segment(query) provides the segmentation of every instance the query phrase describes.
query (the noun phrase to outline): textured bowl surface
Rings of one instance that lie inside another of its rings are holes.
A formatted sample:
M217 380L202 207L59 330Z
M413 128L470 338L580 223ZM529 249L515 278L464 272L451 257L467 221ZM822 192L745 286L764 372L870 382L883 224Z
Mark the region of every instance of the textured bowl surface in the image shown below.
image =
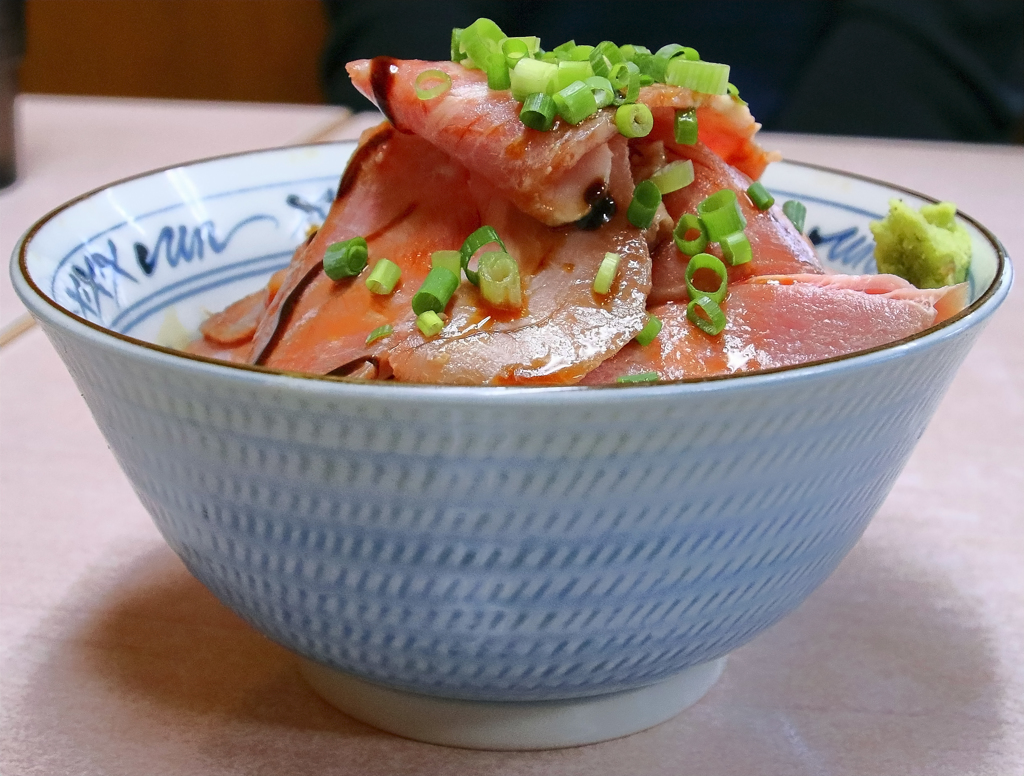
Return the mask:
M461 388L360 383L288 375L186 357L152 343L178 340L208 313L261 286L269 273L285 264L308 226L323 219L351 145L335 144L264 152L207 161L130 180L81 198L43 219L24 239L11 266L17 289L65 360L126 474L168 541L200 580L263 633L314 661L390 687L441 697L486 700L568 699L638 688L723 656L795 608L839 563L887 494L973 339L1010 288L1011 268L996 240L966 218L975 246L970 310L922 335L865 353L808 366L726 379L600 388ZM808 206L808 231L827 265L845 272L874 272L868 221L882 216L894 195L919 205L926 199L879 183L811 167L778 163L764 178L779 199L798 198Z

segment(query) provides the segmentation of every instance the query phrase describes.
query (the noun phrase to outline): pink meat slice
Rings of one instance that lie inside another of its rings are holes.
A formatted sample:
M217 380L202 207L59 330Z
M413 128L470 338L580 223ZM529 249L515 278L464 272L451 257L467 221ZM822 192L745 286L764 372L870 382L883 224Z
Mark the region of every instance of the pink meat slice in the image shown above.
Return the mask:
M521 107L508 90L489 90L484 73L453 63L379 58L349 62L348 71L356 88L376 104L397 128L423 137L499 189L522 211L548 225L563 225L584 217L591 209L590 193L608 182L612 163L608 142L619 134L611 110L603 110L575 126L558 119L548 133L527 129L518 118ZM716 149L720 148L756 177L775 156L766 153L752 140L758 126L745 106L729 98L718 98L675 87L641 89L641 98L670 111L676 107L698 107L702 115L707 115L702 137ZM424 101L415 94L415 79L426 70L441 70L451 78L452 87L441 95Z
M823 273L820 261L808 239L799 233L777 205L765 211L757 210L745 192L751 182L747 176L722 160L701 142L691 146L675 144L668 126L669 118L665 115L656 118L655 130L645 143L637 145L637 152L652 156L663 154L666 163L679 159L689 159L693 162L695 179L690 185L665 196L663 201L673 224L685 213L697 214L697 204L723 188L733 189L747 222L745 232L751 244L753 257L750 262L729 269L729 282L737 282L750 277L768 274ZM672 238L661 240L653 252L653 276L650 304L660 304L672 301L688 301L684 274L690 258L680 252ZM705 251L722 258L721 250L717 244L709 244Z
M396 379L419 382L473 384L565 384L577 382L600 363L621 349L644 326L646 299L650 286L650 258L644 238L624 216L632 188L625 138L610 141L613 161L609 193L619 207L609 222L594 231L570 227L550 228L518 210L512 201L485 180L474 180L474 195L480 206L482 221L496 227L510 253L518 259L524 280L525 310L521 316L511 317L486 308L476 288L464 282L450 307L450 320L439 338L427 340L409 338L398 344L389 357ZM593 280L607 251L620 254L619 271L608 295L594 293Z
M732 286L721 307L728 321L725 330L717 336L709 336L688 321L685 304L669 302L649 310L665 324L660 335L645 348L633 341L588 376L585 384L609 383L624 375L655 371L665 380L718 376L795 365L853 353L915 335L967 303L965 285L922 292L896 276L797 275L755 278Z

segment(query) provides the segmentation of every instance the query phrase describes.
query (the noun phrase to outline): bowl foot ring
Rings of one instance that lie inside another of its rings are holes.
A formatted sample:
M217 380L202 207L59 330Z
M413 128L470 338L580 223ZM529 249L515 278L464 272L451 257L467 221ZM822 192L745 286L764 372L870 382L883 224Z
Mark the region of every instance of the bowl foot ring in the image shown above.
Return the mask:
M474 749L505 750L533 750L574 746L612 739L640 731L668 720L703 697L721 675L726 659L722 658L690 668L652 685L602 696L550 701L511 702L476 701L438 698L381 686L308 660L300 659L300 670L313 689L332 705L349 715L372 726L411 739L437 744Z

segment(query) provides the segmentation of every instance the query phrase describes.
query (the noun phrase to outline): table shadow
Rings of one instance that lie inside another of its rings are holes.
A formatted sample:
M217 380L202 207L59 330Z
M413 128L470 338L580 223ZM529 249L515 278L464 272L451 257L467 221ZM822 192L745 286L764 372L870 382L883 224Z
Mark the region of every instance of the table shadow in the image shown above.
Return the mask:
M325 704L302 682L290 653L256 633L194 580L168 548L152 549L110 581L83 580L81 590L101 588L102 595L66 602L63 611L84 613L47 626L59 633L48 656L31 677L12 722L24 750L47 747L51 772L102 773L473 773L678 773L682 754L689 767L717 773L964 773L982 766L1000 736L1001 693L987 633L971 605L948 579L877 544L862 541L826 583L797 612L731 656L724 677L703 701L666 724L624 739L576 749L534 753L494 753L449 749L403 740L361 724Z

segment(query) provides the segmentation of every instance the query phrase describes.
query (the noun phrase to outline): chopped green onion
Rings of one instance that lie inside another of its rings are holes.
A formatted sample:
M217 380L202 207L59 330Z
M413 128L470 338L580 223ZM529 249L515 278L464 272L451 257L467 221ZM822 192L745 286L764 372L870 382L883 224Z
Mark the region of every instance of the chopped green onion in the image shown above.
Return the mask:
M585 81L594 74L589 62L583 62L577 61L565 60L558 63L555 79L554 92L563 89L576 81Z
M801 202L794 200L787 200L782 207L783 212L793 224L797 231L802 233L804 228L806 215L806 208Z
M639 183L635 188L633 198L627 210L627 217L631 224L641 229L647 229L652 223L658 207L661 203L661 193L656 185L648 179Z
M746 228L746 220L740 209L735 192L731 189L721 189L697 205L697 211L706 228L709 241L717 242L726 235L741 231Z
M608 106L614 101L616 94L609 80L606 78L598 76L592 76L583 80L592 91L599 109Z
M747 189L746 193L756 208L762 211L766 210L774 204L774 199L761 182L756 181Z
M442 70L436 69L429 69L421 72L414 81L414 89L417 96L420 100L429 100L446 92L451 88L452 82L450 76Z
M589 62L590 55L594 48L593 46L585 45L578 45L569 53L569 59L572 61L582 61Z
M664 46L657 51L656 55L670 59L685 52L686 48L677 43L672 43Z
M496 56L502 56L499 43L506 37L496 23L487 18L481 17L462 31L459 37L459 47L468 57L473 66L484 70L487 62Z
M740 97L738 88L734 84L730 83L727 86L727 91L730 96L736 101L746 106L748 103Z
M690 298L694 300L700 297L708 297L716 303L720 303L725 299L727 292L728 276L726 268L722 261L713 255L705 253L698 253L691 258L686 267L685 276L686 287ZM702 269L711 270L719 280L719 287L713 291L708 291L696 288L692 283L695 273Z
M611 286L617 272L620 261L620 255L612 252L606 252L593 282L593 291L598 294L609 294Z
M695 108L691 108L687 110L679 110L675 112L674 129L674 138L677 143L683 145L692 145L696 143L698 138L698 124Z
M686 313L689 320L707 334L714 336L720 334L724 329L727 323L726 316L717 303L707 296L701 296L688 303ZM698 308L705 314L703 315L697 312Z
M676 191L690 185L694 179L694 170L692 160L675 160L653 174L650 179L658 188L662 195Z
M650 77L653 82L664 82L668 65L670 60L664 56L654 55L640 55L634 60L640 68L642 74Z
M598 111L596 98L590 88L582 81L577 81L558 91L552 96L560 115L571 124L577 125Z
M488 87L492 90L506 90L511 88L511 80L509 68L503 55L493 57L486 62L483 68L487 75Z
M469 281L475 285L479 286L479 279L478 272L469 268L469 263L473 256L481 247L493 243L497 243L506 254L507 249L494 228L484 224L467 237L460 249L461 267Z
M732 234L727 235L719 240L723 254L730 263L735 266L747 263L752 260L752 248L748 239L743 232L737 232Z
M538 92L530 95L524 100L522 109L519 116L523 124L529 128L540 131L548 131L552 128L556 112L556 107L552 97L542 92Z
M478 268L480 291L484 298L494 306L511 309L521 309L522 303L520 274L517 262L505 251L491 251L480 256Z
M696 92L718 95L726 95L730 69L728 65L688 59L684 57L676 57L668 63L665 76L665 82L671 85L687 88Z
M416 322L418 328L425 337L432 337L440 333L443 328L444 323L437 313L431 310L428 310L418 315Z
M461 274L461 255L460 251L452 250L442 250L431 253L431 267L442 267L448 270L458 278Z
M649 315L644 326L635 338L639 345L646 347L658 336L663 326L662 321L655 316Z
M619 106L616 111L615 122L620 134L628 138L637 138L647 136L653 128L653 116L649 107L641 103L631 103Z
M365 268L368 258L368 248L366 240L361 235L344 241L334 243L328 246L323 257L323 266L325 274L332 280L336 281L357 275Z
M501 42L501 50L505 57L507 67L514 68L519 61L530 56L529 46L525 40L521 38L507 38Z
M616 64L624 61L618 46L610 41L603 41L597 45L590 54L589 60L595 75L607 77L612 67Z
M564 43L559 45L552 49L552 53L561 60L568 59L571 54L576 47L575 40L569 40Z
M675 244L681 253L691 257L702 252L706 248L708 241L707 231L702 221L695 214L687 213L682 215L673 232ZM687 239L686 235L696 229L699 235L692 239Z
M630 44L626 44L619 47L620 53L624 60L635 63L637 55L651 55L651 51L647 47Z
M521 59L510 74L510 84L513 97L518 101L523 102L532 93L552 93L558 69L557 65L533 59Z
M645 372L619 376L616 380L617 383L625 384L634 383L655 382L660 379L659 373L654 371Z
M459 278L447 269L440 267L433 267L412 299L412 309L418 316L427 311L438 313L443 312L459 283Z
M380 295L386 295L393 292L401 274L400 267L386 258L381 258L375 264L365 282L369 292Z
M460 43L461 36L463 32L463 28L453 28L451 39L451 61L458 63L466 59L467 55L462 51Z
M621 62L614 65L609 72L607 77L612 86L616 91L620 91L628 87L631 71L629 66L637 67L632 62ZM639 73L638 67L635 72Z
M365 344L368 345L378 340L392 335L394 330L392 324L385 324L372 330L365 340Z

